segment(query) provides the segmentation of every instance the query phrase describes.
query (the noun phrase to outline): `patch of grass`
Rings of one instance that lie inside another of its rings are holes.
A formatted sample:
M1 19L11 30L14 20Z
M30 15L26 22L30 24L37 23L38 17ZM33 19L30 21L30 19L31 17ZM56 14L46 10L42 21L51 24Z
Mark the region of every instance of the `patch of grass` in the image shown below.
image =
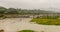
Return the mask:
M60 25L60 19L43 19L39 18L35 18L33 19L29 22L34 22L38 24L49 25Z
M36 32L32 30L20 30L22 31L18 31L21 32Z

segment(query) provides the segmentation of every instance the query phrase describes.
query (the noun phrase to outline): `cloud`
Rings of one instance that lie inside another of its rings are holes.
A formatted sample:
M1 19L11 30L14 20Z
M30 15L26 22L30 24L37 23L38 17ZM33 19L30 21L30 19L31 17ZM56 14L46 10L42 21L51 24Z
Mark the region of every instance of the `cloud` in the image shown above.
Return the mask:
M60 8L60 0L0 0L0 6L8 7L21 8L33 9L37 9L44 8L44 9L52 7L55 8Z

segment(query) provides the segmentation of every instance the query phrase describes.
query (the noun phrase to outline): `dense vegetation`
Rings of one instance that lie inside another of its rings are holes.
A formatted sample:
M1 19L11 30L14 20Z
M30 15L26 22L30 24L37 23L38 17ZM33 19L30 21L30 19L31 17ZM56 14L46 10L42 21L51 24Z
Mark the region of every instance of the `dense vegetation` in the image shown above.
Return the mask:
M18 9L13 8L9 8L1 7L0 5L0 15L2 13L6 14L4 13L8 14L6 13L11 14L33 14L37 13L35 14L44 13L52 13L50 11L46 11L38 9L31 9L33 10L29 9L25 9L17 8Z
M60 25L60 21L59 17L49 17L45 18L47 17L43 17L41 18L35 18L30 21L30 22L34 22L38 24L47 25Z

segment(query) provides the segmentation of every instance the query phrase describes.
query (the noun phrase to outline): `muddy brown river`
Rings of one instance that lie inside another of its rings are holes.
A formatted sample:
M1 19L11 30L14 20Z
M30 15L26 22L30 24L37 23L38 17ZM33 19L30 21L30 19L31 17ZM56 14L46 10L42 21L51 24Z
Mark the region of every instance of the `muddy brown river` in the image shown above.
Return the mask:
M33 18L5 18L7 19L0 20L0 29L4 29L5 32L16 32L20 30L34 30L38 32L42 31L49 32L60 32L60 26L56 26L48 25L43 25L35 24L28 22Z

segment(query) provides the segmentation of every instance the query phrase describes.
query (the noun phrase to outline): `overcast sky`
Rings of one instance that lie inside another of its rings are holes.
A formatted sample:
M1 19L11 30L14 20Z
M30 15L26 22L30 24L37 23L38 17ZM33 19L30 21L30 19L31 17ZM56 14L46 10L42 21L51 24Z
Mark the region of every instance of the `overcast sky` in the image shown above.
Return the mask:
M55 8L60 9L60 0L0 0L0 6L7 7L7 8L10 7L18 8L31 9L40 9L45 8L43 9L50 8Z

